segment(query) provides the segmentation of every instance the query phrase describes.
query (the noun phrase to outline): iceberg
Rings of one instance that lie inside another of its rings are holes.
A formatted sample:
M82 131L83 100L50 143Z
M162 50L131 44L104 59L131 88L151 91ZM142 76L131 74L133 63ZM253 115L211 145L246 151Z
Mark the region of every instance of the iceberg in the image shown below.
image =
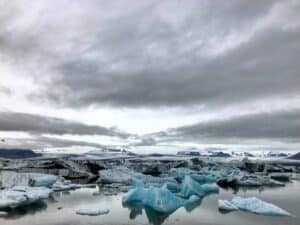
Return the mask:
M78 185L74 184L72 184L72 182L68 180L63 179L59 179L53 184L52 189L54 191L61 191L72 190L76 188L77 188Z
M138 182L135 188L131 189L122 199L123 203L129 204L131 203L138 202L145 206L147 206L152 209L158 212L163 213L170 213L174 211L185 204L185 200L175 196L171 191L170 192L165 184L163 187L156 187L150 186L152 187L146 188L144 187L142 182Z
M273 179L276 180L283 182L289 182L291 178L291 175L290 174L282 173L273 173L269 176Z
M199 176L197 177L198 181L195 180L191 177L193 176L185 176L185 177L181 185L181 193L183 197L188 198L193 195L195 195L199 197L203 197L208 194L211 193L217 193L219 190L218 186L209 178L205 178L205 176L202 176L201 180ZM197 182L200 181L202 182ZM207 182L209 183L204 183Z
M95 216L108 214L109 213L109 209L103 208L81 208L76 210L76 214L81 215Z
M3 190L1 191L0 192L0 209L3 208L14 208L25 203L27 200L26 196L24 193L16 191L7 190Z
M169 172L169 176L174 178L175 179L179 181L182 181L186 175L198 174L197 173L197 172L193 170L191 170L187 168L172 168Z
M220 186L225 187L260 187L265 186L276 187L285 186L285 184L276 180L275 180L268 176L264 176L259 174L254 174L238 173L240 174L236 175L233 173L228 176L229 177L223 178L222 178L217 181Z
M218 200L218 204L219 210L226 211L235 211L239 210L239 208L233 204L228 200Z
M30 204L44 199L49 198L52 192L51 190L45 187L32 187L22 186L18 186L11 189L7 189L3 190L0 191L0 208L15 208L19 206L24 205Z
M250 212L257 214L272 216L290 216L291 214L283 209L282 209L275 205L267 202L265 202L255 197L241 198L243 197L235 197L231 200L219 200L219 209L222 210L227 211L240 210Z
M165 183L162 187L149 186L151 187L145 187L143 181L139 180L135 180L135 187L128 192L123 198L123 203L129 204L137 202L154 210L158 212L165 213L170 213L183 206L191 206L198 202L201 202L201 198L210 193L216 192L220 191L218 187L215 183L213 178L208 176L201 175L197 175L193 176L195 179L186 174L181 185Z
M19 173L11 171L3 171L1 172L0 173L0 183L2 188L10 188L16 186L24 186L45 187L51 187L56 181L58 176L45 174L37 173Z

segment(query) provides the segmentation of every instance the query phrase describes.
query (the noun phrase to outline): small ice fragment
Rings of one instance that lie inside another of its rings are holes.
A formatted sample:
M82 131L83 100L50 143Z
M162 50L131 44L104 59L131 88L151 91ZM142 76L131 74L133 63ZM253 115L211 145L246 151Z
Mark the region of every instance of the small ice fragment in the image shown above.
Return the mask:
M109 209L103 208L81 208L76 210L76 214L81 215L95 216L108 214L109 213Z

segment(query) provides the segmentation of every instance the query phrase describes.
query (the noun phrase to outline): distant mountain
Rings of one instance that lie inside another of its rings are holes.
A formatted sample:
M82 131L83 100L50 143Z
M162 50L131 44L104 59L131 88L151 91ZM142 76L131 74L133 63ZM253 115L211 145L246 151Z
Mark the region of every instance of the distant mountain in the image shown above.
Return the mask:
M15 159L32 158L41 156L43 155L39 153L35 153L34 151L27 149L4 149L0 148L0 158Z
M289 157L289 159L300 160L300 152L297 153Z

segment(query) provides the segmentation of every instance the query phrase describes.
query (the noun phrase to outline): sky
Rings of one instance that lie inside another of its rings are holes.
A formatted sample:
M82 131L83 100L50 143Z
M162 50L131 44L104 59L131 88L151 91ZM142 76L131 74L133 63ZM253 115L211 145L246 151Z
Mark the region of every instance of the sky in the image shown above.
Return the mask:
M28 148L36 150L75 152L112 147L127 148L140 153L152 152L175 153L179 150L192 148L203 149L261 151L298 151L300 146L300 0L268 0L264 1L232 0L225 1L217 0L145 0L141 1L73 0L0 0L0 135L2 148Z

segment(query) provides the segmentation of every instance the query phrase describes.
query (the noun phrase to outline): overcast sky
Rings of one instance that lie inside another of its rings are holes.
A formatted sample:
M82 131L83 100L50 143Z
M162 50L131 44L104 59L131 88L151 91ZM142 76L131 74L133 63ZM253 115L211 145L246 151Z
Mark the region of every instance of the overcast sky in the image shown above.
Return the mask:
M52 150L76 150L100 148L111 145L129 147L135 151L144 152L156 151L171 152L184 148L248 150L298 151L300 146L300 0L272 0L260 1L238 0L219 1L203 0L104 1L96 0L1 0L0 5L0 136L0 147L19 147Z

